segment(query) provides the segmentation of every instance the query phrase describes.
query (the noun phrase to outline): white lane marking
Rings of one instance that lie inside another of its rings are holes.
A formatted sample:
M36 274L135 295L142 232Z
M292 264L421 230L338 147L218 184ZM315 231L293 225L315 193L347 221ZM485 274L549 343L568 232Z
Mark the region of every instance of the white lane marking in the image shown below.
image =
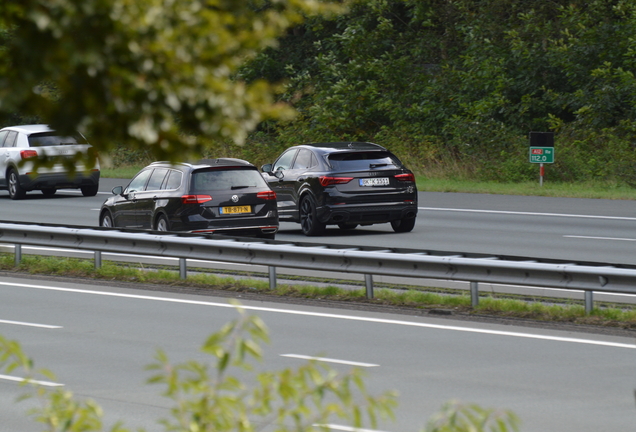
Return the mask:
M9 324L16 325L29 326L43 328L53 329L64 328L61 326L51 325L32 323L15 321L7 320L0 320L0 324Z
M632 344L566 337L551 336L545 335L464 327L387 319L314 312L242 305L240 309L293 315L318 317L398 325L416 327L484 334L564 342L623 348L636 349L636 345ZM0 282L0 286L8 286L87 294L105 296L186 304L228 308L237 308L233 304L151 296L98 291L28 284Z
M36 384L44 386L53 387L57 387L64 386L64 384L57 383L45 381L35 380L16 377L5 375L0 375L0 379L3 380L19 382L24 382Z
M357 428L349 426L345 426L332 424L315 424L312 426L317 427L325 427L333 430L337 430L349 432L381 432L383 431L369 429Z
M538 216L564 217L575 218L603 219L610 220L619 220L636 221L636 218L632 217L605 216L593 215L562 214L554 213L529 212L509 211L486 210L466 209L442 208L418 207L419 210L438 211L459 212L482 213L500 214L517 215Z
M632 238L624 238L602 237L588 236L570 235L565 235L562 237L569 238L588 239L601 240L622 241L636 242L636 239Z
M317 360L315 361L334 363L354 366L363 367L377 367L380 365L375 364L342 360L329 358L308 356L307 355L287 354L281 354L280 357L285 357L301 359L308 360Z

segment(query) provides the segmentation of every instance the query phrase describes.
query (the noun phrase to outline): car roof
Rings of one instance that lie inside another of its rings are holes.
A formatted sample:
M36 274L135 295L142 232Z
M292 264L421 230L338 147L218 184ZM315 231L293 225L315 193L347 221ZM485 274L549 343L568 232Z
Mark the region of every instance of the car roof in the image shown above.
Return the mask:
M386 151L386 148L374 143L368 142L363 142L348 141L344 142L332 142L312 143L308 143L297 147L309 146L314 148L321 149L326 152L343 151L352 151L350 150L359 151Z
M35 133L45 132L49 132L54 131L48 125L42 124L34 124L30 125L25 125L9 126L0 130L10 130L20 132L29 135Z
M165 161L154 162L148 166L166 166L175 167L179 166L190 167L193 169L198 169L212 167L234 167L239 166L256 168L254 165L247 161L235 158L217 158L215 159L202 159L196 162L191 163L183 162L177 162L173 163Z

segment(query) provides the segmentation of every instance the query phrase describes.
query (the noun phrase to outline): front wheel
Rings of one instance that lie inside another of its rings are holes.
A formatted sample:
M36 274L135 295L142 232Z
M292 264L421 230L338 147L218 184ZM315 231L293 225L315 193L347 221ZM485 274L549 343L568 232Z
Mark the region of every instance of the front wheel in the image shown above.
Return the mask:
M306 236L318 236L324 233L326 225L318 220L315 201L311 196L307 195L302 200L299 208L301 229Z
M100 219L100 226L103 227L112 228L110 227L115 227L111 214L108 212L104 212Z
M94 196L97 194L99 186L97 185L91 185L87 186L83 186L80 188L83 196Z
M22 199L26 196L26 192L20 184L19 178L17 173L14 169L10 169L8 177L8 187L9 195L12 200L17 200Z
M410 218L408 219L403 219L392 221L391 220L391 225L394 231L399 233L412 231L415 225L416 219L417 218Z
M167 219L164 215L159 216L159 217L156 222L155 229L157 231L161 231L165 232L170 230L169 227L169 223Z

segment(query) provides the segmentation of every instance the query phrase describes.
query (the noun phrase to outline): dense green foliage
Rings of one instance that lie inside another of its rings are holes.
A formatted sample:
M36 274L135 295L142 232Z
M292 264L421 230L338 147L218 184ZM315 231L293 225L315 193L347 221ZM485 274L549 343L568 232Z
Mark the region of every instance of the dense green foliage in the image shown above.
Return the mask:
M388 146L423 172L456 173L479 179L521 181L537 178L538 166L528 163L528 131L555 131L556 164L548 169L550 178L571 181L600 179L636 185L634 135L636 128L636 83L634 72L636 41L636 2L615 0L504 0L486 1L464 0L358 0L347 14L330 19L313 18L287 33L276 48L268 49L241 71L248 80L264 77L287 82L280 99L290 102L301 114L292 122L264 123L252 137L252 143L274 143L279 149L298 142L329 140L369 140Z

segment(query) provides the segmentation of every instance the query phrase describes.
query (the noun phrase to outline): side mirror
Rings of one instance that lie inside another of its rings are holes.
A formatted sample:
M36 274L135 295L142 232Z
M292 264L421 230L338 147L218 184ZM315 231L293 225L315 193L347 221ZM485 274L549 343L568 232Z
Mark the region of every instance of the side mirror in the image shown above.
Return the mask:
M112 189L112 193L116 195L122 195L123 191L123 187L121 186L117 186Z
M261 166L261 171L265 173L271 173L272 168L272 164L265 164Z

